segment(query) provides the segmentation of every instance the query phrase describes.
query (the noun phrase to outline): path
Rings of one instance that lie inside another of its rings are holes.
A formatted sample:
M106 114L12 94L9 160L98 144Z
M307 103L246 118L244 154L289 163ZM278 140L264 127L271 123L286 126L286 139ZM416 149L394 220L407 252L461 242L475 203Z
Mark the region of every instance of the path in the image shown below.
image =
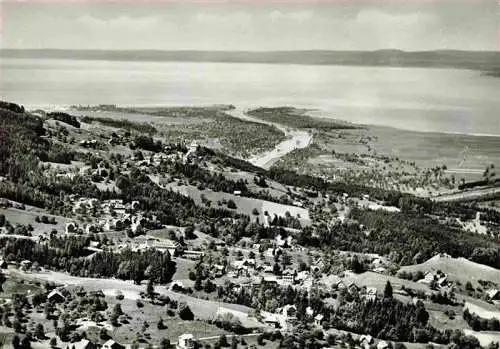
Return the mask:
M296 149L306 148L312 141L313 135L307 131L295 130L290 129L283 125L251 117L245 111L239 108L231 110L225 112L232 116L244 120L274 126L285 134L286 139L278 144L271 150L251 157L248 161L254 165L266 169L268 169L282 157Z

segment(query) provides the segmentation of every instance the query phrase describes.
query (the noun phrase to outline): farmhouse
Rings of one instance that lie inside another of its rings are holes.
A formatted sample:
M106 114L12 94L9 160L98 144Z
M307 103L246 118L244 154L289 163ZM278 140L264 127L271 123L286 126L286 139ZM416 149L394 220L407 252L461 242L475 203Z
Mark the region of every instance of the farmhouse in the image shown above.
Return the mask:
M321 323L324 318L324 315L320 314L317 314L314 318L314 322L315 326L321 326Z
M496 300L500 300L500 291L497 289L491 289L486 292L487 299L491 301Z
M47 299L51 302L56 303L60 303L64 302L66 298L57 290L53 290L47 295Z
M178 341L176 347L176 349L193 349L194 347L194 336L191 334L182 334L182 335L178 337Z
M287 304L289 305L285 305L282 310L282 314L285 318L287 320L292 320L296 319L297 309L295 305Z
M376 299L377 295L377 289L373 287L367 287L366 290L364 297L365 300L368 301L373 301Z

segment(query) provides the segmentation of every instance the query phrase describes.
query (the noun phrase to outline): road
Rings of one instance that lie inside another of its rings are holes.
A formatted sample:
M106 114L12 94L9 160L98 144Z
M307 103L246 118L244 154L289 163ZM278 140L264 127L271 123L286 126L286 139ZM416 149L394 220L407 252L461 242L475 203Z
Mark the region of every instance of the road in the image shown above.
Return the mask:
M246 111L240 108L230 110L225 112L236 118L248 121L274 126L285 134L286 139L278 144L272 150L258 154L248 159L249 162L256 166L266 169L268 169L282 157L296 149L306 148L311 142L313 138L312 134L306 131L296 130L290 129L283 125L267 121L252 117L246 114Z

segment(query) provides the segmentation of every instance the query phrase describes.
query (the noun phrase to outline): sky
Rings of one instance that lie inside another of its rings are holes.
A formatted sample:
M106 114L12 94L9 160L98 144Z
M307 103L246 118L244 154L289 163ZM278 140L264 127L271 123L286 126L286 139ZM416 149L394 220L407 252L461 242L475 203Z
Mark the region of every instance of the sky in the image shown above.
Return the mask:
M213 0L193 0L181 2L177 0L139 0L122 3L91 0L66 2L35 0L14 1L0 0L0 48L123 49L187 50L248 50L255 51L278 50L357 50L400 49L409 51L443 49L482 50L498 50L500 46L500 0L272 0L243 0L235 1Z

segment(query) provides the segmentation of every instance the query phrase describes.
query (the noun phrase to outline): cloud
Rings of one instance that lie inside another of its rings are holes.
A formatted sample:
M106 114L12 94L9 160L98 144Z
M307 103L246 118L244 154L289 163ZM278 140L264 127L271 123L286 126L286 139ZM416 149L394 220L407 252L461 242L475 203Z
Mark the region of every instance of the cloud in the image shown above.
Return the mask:
M270 12L268 16L267 17L272 21L289 20L301 23L308 21L313 18L314 14L315 13L311 10L304 10L300 11L288 12L283 13L282 11L275 10L271 12Z

